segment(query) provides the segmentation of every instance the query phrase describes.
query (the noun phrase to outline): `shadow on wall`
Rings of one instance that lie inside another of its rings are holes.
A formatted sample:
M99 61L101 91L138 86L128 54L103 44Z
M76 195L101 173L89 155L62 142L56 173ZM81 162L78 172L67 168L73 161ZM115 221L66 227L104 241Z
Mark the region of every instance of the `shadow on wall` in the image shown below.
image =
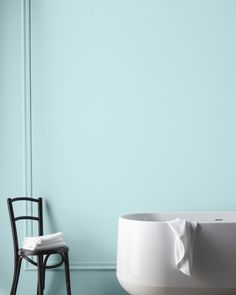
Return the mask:
M61 267L62 271L57 270L51 271L46 270L46 289L49 295L50 294L60 294L66 293L65 284L64 270L64 266ZM44 204L44 210L45 214L44 216L44 220L47 219L47 230L46 232L46 227L44 224L44 229L46 234L50 233L54 233L59 231L58 225L56 221L57 219L51 207L49 202L44 198L43 200ZM53 255L53 256L49 258L48 265L49 265L56 262L56 261L60 262L60 255Z
M89 270L83 271L75 270L70 272L71 278L71 284L73 294L88 295L94 295L94 290L96 290L98 294L109 295L128 295L120 286L116 277L115 271L108 270L98 271L93 270ZM56 270L51 271L47 271L46 278L46 289L48 294L56 294L61 295L66 294L65 283L64 271ZM56 221L57 219L50 204L47 200L44 200L44 206L45 217L47 217L48 227L49 232L56 232L60 229ZM89 280L87 279L89 275Z
M72 271L71 274L72 290L72 294L87 295L96 295L93 290L96 290L98 294L109 295L128 295L120 286L118 282L114 271ZM66 294L64 272L60 271L48 271L46 278L46 288L47 294L53 294L62 295Z
M46 216L47 217L48 223L48 227L51 232L51 233L56 232L60 231L59 230L58 226L56 222L57 219L56 216L55 216L53 211L50 206L49 202L45 199L43 199L44 205L45 210L44 210L45 212L44 221ZM44 229L45 231L45 228Z
M123 290L119 284L114 271L110 272L110 279L106 281L105 280L101 280L102 284L101 285L102 293L105 295L128 295L128 293L127 293Z

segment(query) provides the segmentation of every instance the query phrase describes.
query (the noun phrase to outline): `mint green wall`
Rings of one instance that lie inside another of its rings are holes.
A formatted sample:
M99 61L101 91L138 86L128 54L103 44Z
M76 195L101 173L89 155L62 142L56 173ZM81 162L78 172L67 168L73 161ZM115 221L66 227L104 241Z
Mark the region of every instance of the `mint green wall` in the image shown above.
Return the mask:
M5 202L6 196L24 194L32 186L33 194L45 196L46 233L63 229L71 249L72 286L75 294L86 295L124 295L115 278L117 222L118 216L126 212L172 210L235 210L236 142L235 138L236 84L236 35L236 2L232 0L218 1L174 1L145 1L121 1L31 0L32 49L31 82L26 78L26 88L24 92L23 0L0 0L1 63L0 72L1 93L0 104L0 134L2 139L0 149L1 241L1 252L6 250L7 256L0 257L0 295L8 295L13 264L6 259L12 252ZM22 273L18 294L32 295L36 282L36 273L30 269ZM63 294L63 272L49 272L48 279L48 294ZM29 124L29 108L25 110L25 94L31 88L32 138L25 131L25 120ZM32 151L25 152L25 148L29 146L32 139ZM32 155L32 172L29 164Z
M0 233L1 237L0 248L1 255L0 256L0 295L9 295L9 290L10 278L12 271L12 242L11 238L6 205L5 198L11 194L21 194L23 191L23 179L22 175L23 169L23 136L22 138L23 122L22 95L22 83L21 70L22 66L21 43L21 35L20 31L21 21L21 8L20 1L15 1L1 0L0 3L0 77L0 167L0 220Z

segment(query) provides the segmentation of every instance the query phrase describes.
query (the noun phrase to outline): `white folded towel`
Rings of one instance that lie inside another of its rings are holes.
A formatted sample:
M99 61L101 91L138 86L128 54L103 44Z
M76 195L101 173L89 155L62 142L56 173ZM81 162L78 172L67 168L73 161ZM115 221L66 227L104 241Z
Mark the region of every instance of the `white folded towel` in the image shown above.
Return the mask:
M29 250L41 249L45 249L49 247L54 246L58 244L63 243L65 244L64 239L64 234L61 232L57 232L57 233L46 235L34 237L25 237L23 243L23 248Z
M45 244L42 245L42 244L37 245L35 249L33 250L50 250L50 249L62 247L63 247L68 245L63 241L59 242L56 242Z
M167 221L168 224L175 236L175 260L177 268L183 273L189 276L191 275L193 266L193 251L196 232L197 226L197 222L189 221L177 218L177 219L169 221Z

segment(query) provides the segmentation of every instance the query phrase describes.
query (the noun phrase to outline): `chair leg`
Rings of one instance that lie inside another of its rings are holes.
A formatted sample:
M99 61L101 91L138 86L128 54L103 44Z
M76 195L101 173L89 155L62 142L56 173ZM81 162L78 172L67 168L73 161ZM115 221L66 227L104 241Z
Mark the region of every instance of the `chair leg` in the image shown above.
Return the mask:
M38 279L37 294L39 295L43 295L43 256L41 255L40 254L37 258L37 265Z
M45 288L45 278L46 274L46 270L43 266L43 291Z
M14 268L14 272L12 284L11 291L10 295L15 295L17 291L17 289L19 278L21 266L22 261L22 257L19 257L15 258Z
M71 295L71 291L70 278L69 260L69 258L68 253L64 253L64 263L65 273L66 285L67 295Z

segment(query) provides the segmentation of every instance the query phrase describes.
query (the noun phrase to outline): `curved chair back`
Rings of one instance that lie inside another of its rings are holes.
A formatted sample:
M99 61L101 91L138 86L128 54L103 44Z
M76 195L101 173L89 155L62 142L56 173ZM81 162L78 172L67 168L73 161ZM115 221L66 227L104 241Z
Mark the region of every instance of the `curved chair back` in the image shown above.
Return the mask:
M16 255L17 257L19 248L18 237L16 222L20 220L30 220L37 221L38 223L38 234L39 236L43 235L43 219L42 202L42 198L36 198L22 197L18 197L16 198L8 198L7 200L8 208L10 219L12 232L15 257ZM14 209L14 203L17 202L21 202L19 201L24 201L33 202L37 203L38 207L38 215L37 217L33 216L27 216L23 215L19 216L15 216Z

